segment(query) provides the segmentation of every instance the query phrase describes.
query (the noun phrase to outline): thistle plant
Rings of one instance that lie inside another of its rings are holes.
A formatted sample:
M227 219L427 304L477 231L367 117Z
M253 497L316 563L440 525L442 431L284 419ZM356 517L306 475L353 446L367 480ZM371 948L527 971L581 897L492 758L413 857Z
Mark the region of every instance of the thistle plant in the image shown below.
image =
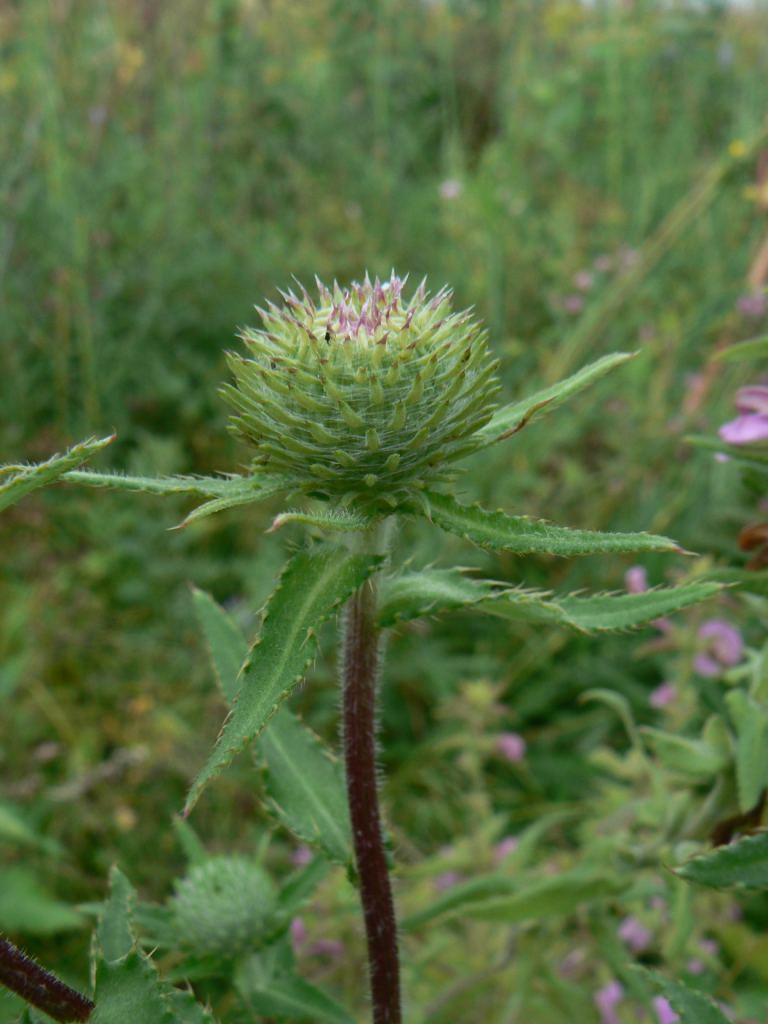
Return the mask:
M0 506L57 477L70 483L165 494L199 494L206 499L181 524L282 493L290 503L272 522L272 531L293 522L310 530L308 542L290 558L265 609L258 638L249 646L207 594L195 593L196 607L230 711L209 759L191 786L184 813L189 815L204 789L244 748L256 744L265 759L272 803L284 825L331 860L343 864L359 893L366 930L373 1024L397 1024L403 1019L396 914L380 812L376 749L377 696L382 673L382 635L396 624L464 606L500 618L562 625L584 632L624 629L650 622L711 595L718 584L699 582L629 594L555 595L473 576L460 569L400 567L393 562L393 541L402 518L418 519L488 550L568 556L645 551L681 553L673 540L645 533L605 533L565 527L460 502L454 493L462 461L477 451L507 440L536 418L632 357L624 352L603 357L567 379L513 404L497 405L500 387L484 330L469 311L453 312L450 289L430 295L423 283L408 294L405 281L393 274L388 280L318 287L313 297L302 286L261 310L262 328L242 331L245 350L228 356L234 380L221 390L232 412L230 428L253 452L248 470L239 476L147 478L75 469L104 442L91 442L43 467L10 467L0 481ZM267 939L276 896L256 869L237 860L194 870L172 900L172 915L180 929L203 950L237 952ZM343 772L299 719L280 708L304 677L316 653L318 628L341 610ZM593 898L603 883L590 875L583 899ZM243 903L232 902L233 888L243 890Z

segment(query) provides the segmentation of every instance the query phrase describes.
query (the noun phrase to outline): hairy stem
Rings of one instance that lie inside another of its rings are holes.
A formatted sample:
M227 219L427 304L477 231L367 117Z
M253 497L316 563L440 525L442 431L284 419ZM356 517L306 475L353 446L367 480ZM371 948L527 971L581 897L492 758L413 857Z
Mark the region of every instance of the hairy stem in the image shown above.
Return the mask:
M9 941L0 936L0 982L31 1004L59 1022L86 1022L89 1018L95 1006L90 1000L68 986L21 951Z
M376 761L376 710L379 633L375 620L376 606L375 581L367 581L349 600L346 611L343 671L343 726L347 789L361 899L366 932L374 1024L402 1024L401 1010L397 924L379 813Z

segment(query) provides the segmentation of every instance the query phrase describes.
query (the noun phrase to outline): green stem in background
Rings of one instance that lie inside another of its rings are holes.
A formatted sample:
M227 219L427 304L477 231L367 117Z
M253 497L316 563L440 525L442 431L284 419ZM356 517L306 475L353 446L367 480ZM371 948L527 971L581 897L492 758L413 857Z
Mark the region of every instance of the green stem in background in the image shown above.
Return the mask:
M401 1024L401 1010L397 924L379 811L376 759L376 706L379 659L380 631L376 624L376 580L368 580L348 600L345 615L343 662L343 732L347 790L361 900L366 932L374 1024Z
M68 986L21 951L9 941L0 936L0 982L32 1005L41 1010L58 1022L88 1022L95 1005L90 1000Z

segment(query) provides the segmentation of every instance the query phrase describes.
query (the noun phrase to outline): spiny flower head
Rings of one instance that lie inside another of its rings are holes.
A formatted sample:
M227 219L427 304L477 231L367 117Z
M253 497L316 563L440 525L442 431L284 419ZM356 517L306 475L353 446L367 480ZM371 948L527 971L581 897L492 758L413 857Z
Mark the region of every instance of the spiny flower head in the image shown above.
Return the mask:
M259 865L243 857L217 856L193 867L187 876L176 883L176 892L169 904L181 942L199 955L235 956L259 945L274 926L276 895L271 879Z
M452 312L450 290L444 288L431 297L422 282L408 300L404 295L405 281L393 274L387 281L365 279L342 289L336 282L331 289L318 280L316 300L300 285L300 294L281 293L284 305L259 309L264 329L247 328L240 333L249 354L227 356L236 384L223 386L223 395L235 412L230 429L256 449L255 466L285 477L289 487L339 504L356 506L373 513L385 513L407 501L429 484L447 480L446 465L475 451L481 444L472 436L489 420L495 407L497 362L490 358L484 332L468 311Z

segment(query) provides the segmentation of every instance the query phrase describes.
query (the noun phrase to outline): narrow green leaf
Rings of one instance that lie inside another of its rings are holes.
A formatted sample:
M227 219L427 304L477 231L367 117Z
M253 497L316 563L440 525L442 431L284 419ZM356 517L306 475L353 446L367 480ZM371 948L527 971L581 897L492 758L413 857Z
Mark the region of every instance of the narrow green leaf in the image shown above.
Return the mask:
M763 571L735 568L722 568L712 570L702 575L699 580L717 582L736 590L741 590L768 597L768 571Z
M371 517L341 509L332 509L316 512L291 511L283 512L276 516L267 532L271 534L289 523L299 523L303 525L312 526L327 530L347 532L352 531L361 531L370 529L374 521Z
M558 917L568 915L582 905L614 897L628 887L629 881L613 877L604 869L580 867L555 876L528 883L516 893L491 897L466 907L465 915L474 919L509 923L527 920L535 920L554 915Z
M40 834L20 815L13 804L2 801L0 805L0 841L6 841L10 843L39 849L54 855L61 854L62 848L55 840Z
M734 887L746 889L768 890L768 832L762 832L752 836L747 836L705 854L693 858L675 870L676 874L690 882L718 889Z
M484 548L509 551L518 554L547 554L565 556L573 556L603 553L619 553L645 550L681 552L680 547L668 538L642 533L606 533L555 526L544 521L518 516L511 516L501 511L487 511L476 505L465 506L449 495L429 491L426 496L430 519L444 530L458 535ZM426 514L414 505L411 510L415 514Z
M729 1024L729 1020L707 994L689 987L681 982L666 978L658 972L637 967L632 969L640 970L649 978L662 993L679 1017L679 1024Z
M206 785L252 740L258 736L292 690L301 680L316 651L315 631L381 564L382 556L355 554L331 545L323 545L311 550L298 552L288 564L267 606L260 636L243 668L240 690L209 760L194 782L186 803L185 813L189 813Z
M478 432L480 437L488 444L503 440L522 428L538 413L550 412L560 404L614 369L632 359L636 353L615 353L607 355L584 367L569 377L537 392L527 398L499 409L493 416L487 425Z
M262 734L260 744L267 766L267 785L273 809L282 822L303 841L319 846L331 860L349 867L353 862L351 831L341 766L315 735L286 708L282 708ZM193 596L197 615L206 637L219 684L228 703L234 703L240 684L239 671L248 654L247 641L229 615L205 591L193 590Z
M730 711L731 717L736 727L736 772L739 807L742 813L748 813L757 803L763 790L768 784L768 716L759 704L741 690L734 690L727 694L725 699Z
M416 930L431 922L436 918L444 915L463 912L466 908L490 898L509 895L520 890L521 883L504 874L496 873L457 883L426 907L406 917L401 923L402 929L406 931Z
M672 588L660 588L637 594L600 594L586 597L554 595L546 592L507 587L500 582L470 578L460 569L429 569L391 577L383 582L379 612L379 625L386 627L417 618L473 605L483 612L513 621L546 622L563 625L585 632L620 630L641 626L712 596L722 588L716 583L699 581Z
M744 359L754 359L768 356L768 335L744 341L727 347L716 353L713 358L719 361L732 361Z
M277 1016L283 1019L293 1021L307 1021L313 1024L354 1024L354 1018L343 1008L322 991L296 975L285 973L257 983L254 978L243 992L243 997L250 1010L265 1016Z
M45 883L32 868L24 865L9 865L2 868L2 884L0 888L0 930L11 934L32 935L51 935L80 928L84 925L84 919L72 906L59 900L50 892Z
M54 456L45 462L37 464L8 465L0 467L0 511L8 507L35 490L53 482L60 478L114 441L114 435L103 439L89 439L74 446L64 454Z
M698 436L689 436L684 439L693 446L718 453L727 455L734 461L764 473L768 470L768 453L762 445L748 444L741 446L729 444L717 438Z
M670 770L698 779L708 779L718 774L726 765L728 759L721 750L716 749L704 740L687 738L649 727L642 727L640 731L664 766Z

